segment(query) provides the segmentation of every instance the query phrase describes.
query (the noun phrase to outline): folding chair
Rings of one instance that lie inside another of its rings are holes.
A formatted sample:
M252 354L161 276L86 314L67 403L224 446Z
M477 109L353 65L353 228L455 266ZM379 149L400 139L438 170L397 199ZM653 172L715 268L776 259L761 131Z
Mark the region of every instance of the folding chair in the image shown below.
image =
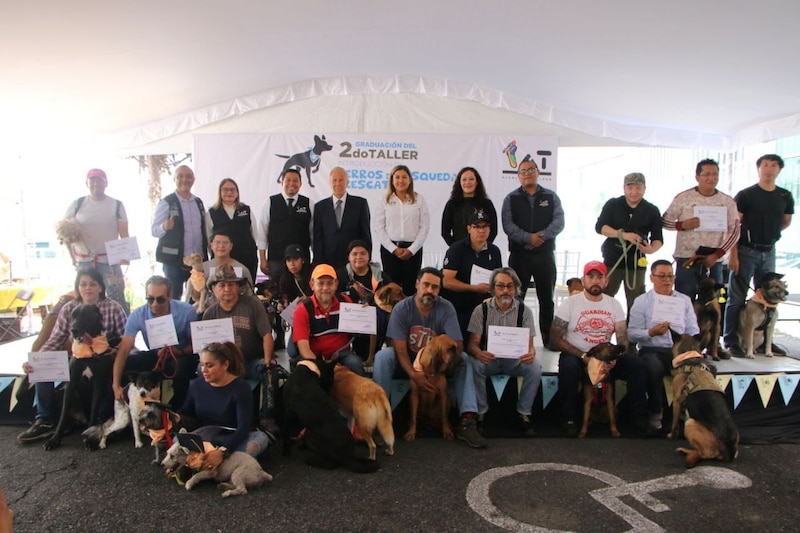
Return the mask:
M0 342L10 340L14 340L24 338L20 326L22 317L34 296L34 291L26 289L20 289L17 293L6 309L0 311ZM14 304L19 301L19 306Z

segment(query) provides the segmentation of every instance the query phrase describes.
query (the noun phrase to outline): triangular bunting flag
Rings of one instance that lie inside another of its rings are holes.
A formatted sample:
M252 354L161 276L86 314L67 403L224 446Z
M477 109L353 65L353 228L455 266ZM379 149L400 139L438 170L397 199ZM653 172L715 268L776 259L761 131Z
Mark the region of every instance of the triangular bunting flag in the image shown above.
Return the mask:
M762 403L763 407L766 408L768 404L774 388L777 379L777 375L758 375L755 379Z
M391 408L393 412L397 406L407 393L409 389L409 384L408 380L394 380L393 378L391 385L390 398Z
M19 376L15 378L12 390L9 408L9 412L13 411L16 407L18 402L17 398L19 390L25 380L26 376ZM33 386L33 384L28 382L29 388Z
M622 398L626 395L627 391L627 382L620 380L615 380L615 405L618 405Z
M507 384L510 376L506 374L496 374L490 376L494 391L497 399L500 400Z
M733 403L734 409L736 409L747 391L755 376L753 375L737 375L732 378L733 392Z
M730 374L722 374L716 376L716 380L722 391L724 392L727 388L731 381L732 375Z
M672 405L673 400L672 377L663 377L663 383L666 396L667 400L667 405Z
M552 399L558 389L558 376L542 376L541 381L542 394L543 406L543 410L546 409L549 403Z
M798 374L791 374L787 375L778 375L778 382L781 390L785 405L788 405L800 380Z
M9 376L5 377L0 377L0 393L1 393L10 385L15 381L16 377L14 376Z

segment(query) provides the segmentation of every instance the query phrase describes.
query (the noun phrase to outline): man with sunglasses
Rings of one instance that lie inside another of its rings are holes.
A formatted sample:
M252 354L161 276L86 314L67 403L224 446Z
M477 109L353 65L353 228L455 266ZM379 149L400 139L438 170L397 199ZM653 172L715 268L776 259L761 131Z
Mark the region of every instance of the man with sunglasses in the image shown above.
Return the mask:
M648 422L652 431L661 429L664 391L663 377L670 375L672 367L672 348L673 344L670 329L682 334L697 335L699 330L692 303L689 297L673 289L675 278L671 262L665 260L656 260L651 267L650 280L653 284L653 289L636 298L629 314L628 335L631 342L638 343L639 357L646 367L647 377L648 409Z
M161 354L166 356L169 349L176 358L166 357L163 369L165 375L172 375L173 396L170 402L172 408L176 410L182 406L188 390L189 382L195 375L198 359L192 348L190 324L197 320L197 314L193 306L187 303L172 299L172 285L168 278L161 276L153 276L146 281L146 304L134 310L128 318L123 338L119 346L113 369L113 386L115 398L123 402L123 372L142 372L154 370ZM172 316L178 341L177 345L161 348L150 348L146 325L146 321L168 315ZM141 333L148 350L131 353L138 333Z
M564 229L564 213L560 199L554 191L544 188L538 184L539 168L527 155L519 165L518 176L521 186L508 194L504 200L501 213L503 229L508 236L510 254L509 259L509 266L515 270L521 281L521 296L524 300L532 276L533 277L539 304L539 326L545 347L549 346L549 338L554 312L554 302L553 297L557 272L554 253L556 236Z

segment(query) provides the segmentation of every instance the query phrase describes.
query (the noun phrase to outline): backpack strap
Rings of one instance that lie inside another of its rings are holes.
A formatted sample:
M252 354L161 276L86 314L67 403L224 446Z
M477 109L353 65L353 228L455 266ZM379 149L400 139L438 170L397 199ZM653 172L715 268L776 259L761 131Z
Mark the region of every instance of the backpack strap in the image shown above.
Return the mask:
M76 216L86 197L82 196L77 199L75 203L75 208L73 213L73 217L75 217Z

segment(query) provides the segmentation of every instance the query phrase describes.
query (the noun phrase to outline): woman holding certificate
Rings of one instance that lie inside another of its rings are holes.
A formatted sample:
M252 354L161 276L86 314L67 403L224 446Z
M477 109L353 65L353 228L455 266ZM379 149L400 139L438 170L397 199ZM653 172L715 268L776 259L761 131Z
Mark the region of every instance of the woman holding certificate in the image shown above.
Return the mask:
M381 246L381 260L384 270L396 283L400 284L405 294L414 294L416 277L422 262L422 248L429 231L430 223L429 213L424 197L414 192L412 173L406 165L397 165L391 170L388 190L386 196L382 198L373 216L374 224L373 235L377 235Z

